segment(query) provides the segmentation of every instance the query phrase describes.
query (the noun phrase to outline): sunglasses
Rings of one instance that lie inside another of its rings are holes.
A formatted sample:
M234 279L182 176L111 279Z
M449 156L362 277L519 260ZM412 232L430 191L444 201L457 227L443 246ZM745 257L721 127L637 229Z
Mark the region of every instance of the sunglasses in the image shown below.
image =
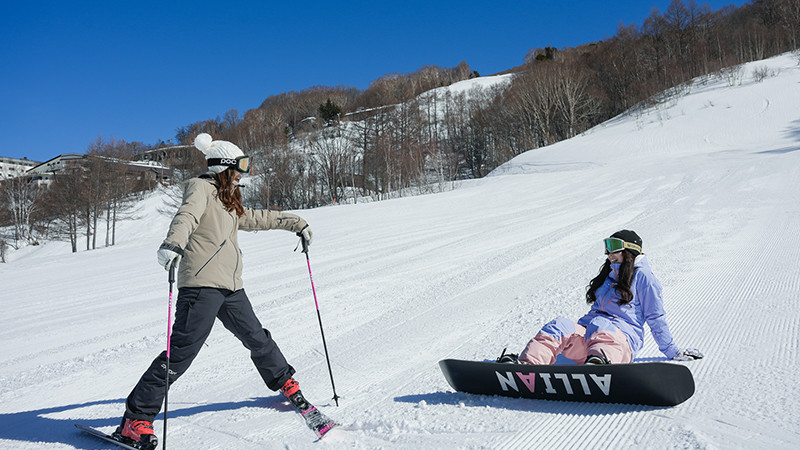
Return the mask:
M232 167L237 171L241 173L249 173L250 169L250 163L249 156L242 156L235 158L211 158L206 161L208 166L222 165Z
M604 239L605 251L606 254L615 253L621 251L625 249L629 249L634 250L641 253L641 246L624 241L618 238L608 238Z

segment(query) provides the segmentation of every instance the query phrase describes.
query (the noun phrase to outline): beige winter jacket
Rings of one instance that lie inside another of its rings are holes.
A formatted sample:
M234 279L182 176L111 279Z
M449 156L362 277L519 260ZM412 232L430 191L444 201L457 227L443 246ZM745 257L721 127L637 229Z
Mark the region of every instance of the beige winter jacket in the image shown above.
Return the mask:
M293 214L266 210L256 210L245 207L245 214L239 218L235 212L228 212L218 198L216 181L212 178L200 177L186 181L182 203L171 223L165 242L179 247L184 250L184 255L180 261L177 279L178 287L213 287L235 291L243 287L242 275L242 253L238 245L237 230L253 231L260 230L281 229L299 233L307 224L305 220Z

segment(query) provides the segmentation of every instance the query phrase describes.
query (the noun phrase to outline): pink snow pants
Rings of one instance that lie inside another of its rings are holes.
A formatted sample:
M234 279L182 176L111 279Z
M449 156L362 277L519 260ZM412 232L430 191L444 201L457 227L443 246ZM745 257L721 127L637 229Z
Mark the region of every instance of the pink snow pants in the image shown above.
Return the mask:
M560 317L546 324L538 334L528 343L519 357L520 362L541 365L549 365L555 363L558 353L578 364L583 364L589 355L605 356L611 363L632 363L632 354L630 346L626 337L611 321L602 317L594 318L586 328L568 319Z

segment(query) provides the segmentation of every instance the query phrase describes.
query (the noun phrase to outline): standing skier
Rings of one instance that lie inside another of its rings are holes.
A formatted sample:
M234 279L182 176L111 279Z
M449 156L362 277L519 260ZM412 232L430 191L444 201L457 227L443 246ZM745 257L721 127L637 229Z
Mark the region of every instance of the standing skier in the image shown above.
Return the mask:
M599 273L589 284L585 299L591 306L590 312L576 322L562 317L557 318L546 324L541 330L527 345L519 356L503 353L497 362L517 362L527 364L548 365L554 363L559 353L578 364L630 363L643 345L644 325L648 325L660 351L669 359L682 361L703 358L702 354L696 349L679 349L674 342L666 321L661 292L662 287L650 268L646 257L642 252L642 240L634 231L620 230L604 241L607 258Z
M174 263L179 263L177 283L179 289L170 347L169 380L170 385L186 371L209 335L216 318L250 350L252 361L269 389L282 392L287 398L299 391L298 384L292 377L296 370L288 363L268 331L262 327L243 288L242 274L242 254L237 241L237 230L249 231L279 229L294 232L310 245L313 235L305 220L293 214L243 207L238 183L242 174L249 172L249 158L233 143L219 140L213 141L210 135L203 133L196 137L194 145L205 154L209 172L186 182L182 203L170 225L167 236L157 253L159 264L167 269ZM165 372L167 352L162 352L151 364L127 398L126 409L120 426L114 434L123 440L142 448L151 449L157 447L152 422L161 409L165 394Z

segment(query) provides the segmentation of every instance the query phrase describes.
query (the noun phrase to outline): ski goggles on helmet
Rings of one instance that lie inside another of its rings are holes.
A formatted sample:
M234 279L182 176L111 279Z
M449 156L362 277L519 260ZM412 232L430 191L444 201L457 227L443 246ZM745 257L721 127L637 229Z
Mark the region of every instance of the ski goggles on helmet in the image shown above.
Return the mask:
M642 252L641 246L631 243L630 243L618 238L608 238L604 239L605 251L606 254L615 253L627 249L634 250L640 253Z
M249 156L244 155L236 158L211 158L207 160L207 164L209 167L219 165L228 166L233 168L237 171L241 173L249 173L250 169L250 165Z

